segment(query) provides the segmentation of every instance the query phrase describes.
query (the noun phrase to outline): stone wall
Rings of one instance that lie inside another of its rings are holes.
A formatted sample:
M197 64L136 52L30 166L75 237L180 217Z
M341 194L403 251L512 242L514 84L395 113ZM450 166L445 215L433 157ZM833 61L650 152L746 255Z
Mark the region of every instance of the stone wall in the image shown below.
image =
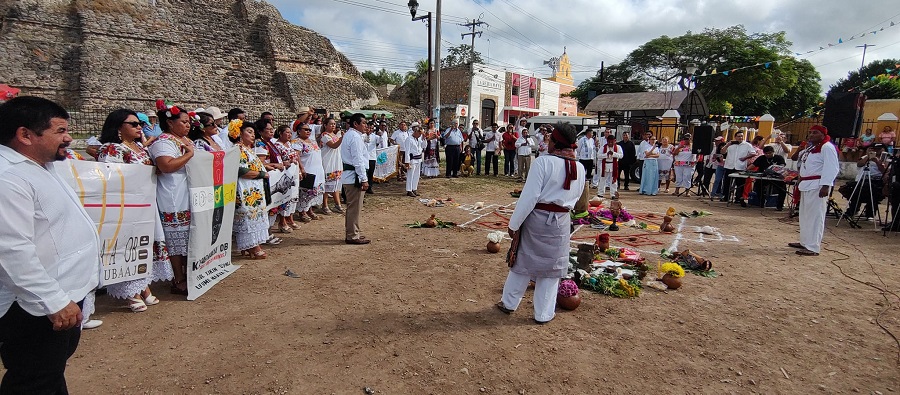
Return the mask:
M346 57L338 52L326 38L310 30L288 23L271 3L255 0L156 0L156 7L146 0L0 0L0 58L0 82L21 88L23 95L37 95L57 100L74 112L106 111L119 106L150 111L156 98L166 98L190 108L213 105L226 109L238 106L253 114L268 110L278 113L293 113L301 106L323 107L334 110L360 107L378 102L375 91Z

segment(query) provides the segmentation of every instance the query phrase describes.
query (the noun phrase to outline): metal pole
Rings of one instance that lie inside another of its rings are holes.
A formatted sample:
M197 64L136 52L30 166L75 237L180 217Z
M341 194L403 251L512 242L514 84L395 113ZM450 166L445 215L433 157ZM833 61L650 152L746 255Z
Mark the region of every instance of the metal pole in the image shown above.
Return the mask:
M863 45L857 46L857 48L863 48L862 59L861 63L861 67L862 69L865 65L865 58L867 47L871 46L875 46L876 45L865 44Z
M436 0L436 13L435 36L435 45L434 60L435 58L434 86L433 90L434 96L432 111L435 118L435 124L437 129L441 129L440 120L441 94L441 77L440 77L441 61L441 0Z
M428 96L426 101L429 112L432 108L432 102L433 98L432 93L433 84L432 83L432 27L432 13L428 12L427 16L428 32L428 58L426 61L427 70L427 74ZM428 115L430 119L430 114L425 114Z

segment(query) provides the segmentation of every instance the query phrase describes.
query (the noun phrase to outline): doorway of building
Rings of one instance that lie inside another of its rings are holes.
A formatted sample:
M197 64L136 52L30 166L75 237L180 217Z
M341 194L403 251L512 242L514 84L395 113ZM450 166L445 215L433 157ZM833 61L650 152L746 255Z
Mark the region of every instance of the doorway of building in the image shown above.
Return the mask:
M496 102L491 99L483 99L481 106L481 122L482 128L487 128L491 126L496 120Z

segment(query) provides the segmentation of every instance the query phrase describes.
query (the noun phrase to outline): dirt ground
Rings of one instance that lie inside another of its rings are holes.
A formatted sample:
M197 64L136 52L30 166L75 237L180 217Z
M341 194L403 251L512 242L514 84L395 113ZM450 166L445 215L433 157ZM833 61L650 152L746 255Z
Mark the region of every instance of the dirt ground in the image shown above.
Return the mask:
M463 229L409 229L402 224L425 220L434 212L440 219L465 223L477 218L471 211L452 206L432 209L404 195L401 182L377 185L377 194L366 196L361 226L372 245L352 246L343 244L343 217L332 215L285 236L284 244L270 248L268 261L237 260L244 266L194 303L168 294L166 284L153 285L162 302L143 313L132 313L108 297L99 297L96 317L106 322L98 329L86 331L66 373L72 393L208 393L363 394L366 387L383 394L454 393L552 394L561 393L891 393L900 390L900 365L897 342L876 324L876 320L900 337L900 272L896 255L900 235L881 236L868 221L860 231L828 219L824 251L818 258L798 257L785 244L798 238L798 225L774 210L748 209L692 198L638 196L635 189L622 192L623 203L631 213L662 213L670 205L679 210L708 210L713 216L676 220L677 235L651 235L638 229L622 229L621 235L644 235L655 244L638 247L652 263L662 247L688 248L713 260L719 278L706 278L688 274L681 289L664 293L646 287L638 299L619 299L583 291L583 305L573 312L560 312L549 325L534 325L530 291L517 312L508 317L495 309L507 271L502 255L485 252L487 229L475 222ZM423 197L454 200L459 203L512 204L509 192L522 185L505 178L424 179L419 189ZM704 224L718 227L722 235L706 237L693 231ZM888 295L843 276L839 271L887 291ZM596 231L581 229L575 237L595 236ZM282 275L287 268L301 275L299 280ZM481 220L490 226L490 208Z

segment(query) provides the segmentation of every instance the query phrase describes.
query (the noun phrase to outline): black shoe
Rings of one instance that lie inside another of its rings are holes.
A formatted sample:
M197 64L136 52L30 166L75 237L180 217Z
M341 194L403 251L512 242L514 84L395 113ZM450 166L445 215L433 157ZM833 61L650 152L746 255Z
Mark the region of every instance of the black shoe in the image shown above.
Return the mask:
M629 188L630 187L626 186L622 189L625 190L629 190Z
M360 238L354 239L345 239L345 243L347 244L356 245L363 245L368 244L372 241L361 237Z
M371 189L367 189L366 192L366 194L375 194L373 190Z
M407 191L406 195L410 197L416 197L416 195L411 191Z
M725 202L727 201L723 196L721 199L720 197L718 201L721 202Z
M741 207L748 207L747 203L745 201L741 200L735 203L740 203Z
M777 206L776 211L782 211L785 209L782 207L778 207Z
M419 195L417 191L418 190L413 190L415 191L412 191L415 196L418 197Z

